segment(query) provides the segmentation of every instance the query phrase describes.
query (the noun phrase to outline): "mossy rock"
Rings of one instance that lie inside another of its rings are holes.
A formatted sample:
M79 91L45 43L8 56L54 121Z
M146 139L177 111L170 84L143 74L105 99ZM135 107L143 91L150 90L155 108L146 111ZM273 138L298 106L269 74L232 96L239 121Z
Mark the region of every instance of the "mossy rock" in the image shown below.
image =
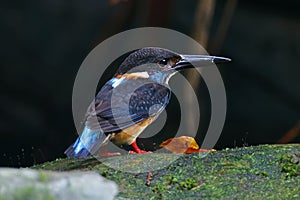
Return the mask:
M226 149L219 151L209 153L206 157L199 153L193 154L188 154L180 156L173 154L156 153L143 155L130 155L115 157L111 157L104 160L106 165L95 159L58 159L52 162L48 162L34 167L40 169L64 171L73 170L91 170L99 173L107 178L116 182L119 186L119 199L127 198L132 199L300 199L300 165L299 161L300 151L300 144L290 144L286 145L264 145L230 149ZM158 170L155 165L153 168L151 181L147 183L147 177L149 177L149 173L142 170L149 165L149 171L151 168L151 163L165 164L165 160L171 164ZM125 170L117 170L107 166L107 162L113 166L121 163ZM136 173L123 172L129 169L134 169Z

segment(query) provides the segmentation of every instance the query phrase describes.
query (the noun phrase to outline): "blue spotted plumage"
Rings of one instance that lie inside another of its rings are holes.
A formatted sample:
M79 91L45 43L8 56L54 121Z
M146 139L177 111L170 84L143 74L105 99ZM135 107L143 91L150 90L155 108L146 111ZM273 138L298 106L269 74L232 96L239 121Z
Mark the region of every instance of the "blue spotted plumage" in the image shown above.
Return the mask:
M180 55L171 51L161 48L147 47L132 52L121 64L116 73L101 89L87 110L85 118L83 120L83 130L76 142L67 149L65 153L68 157L79 158L85 158L94 155L99 155L101 148L106 144L107 139L118 145L128 144L132 146L135 153L148 153L138 148L135 140L138 136L148 125L152 123L165 108L169 102L171 95L171 91L168 84L169 79L179 70L193 67L192 62L197 61L205 65L209 65L214 62L219 61L229 61L226 58L200 55L196 56Z

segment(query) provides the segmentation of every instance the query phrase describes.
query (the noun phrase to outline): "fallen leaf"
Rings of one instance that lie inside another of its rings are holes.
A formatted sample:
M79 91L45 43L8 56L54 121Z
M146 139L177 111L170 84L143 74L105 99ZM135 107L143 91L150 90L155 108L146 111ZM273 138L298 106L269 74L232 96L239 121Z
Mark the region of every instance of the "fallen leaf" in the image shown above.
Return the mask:
M202 149L200 149L197 143L194 138L187 136L180 136L182 137L172 138L168 139L160 144L160 147L162 147L172 152L173 153L178 154L183 153L188 154L198 152L206 152L217 151L213 149L212 150Z

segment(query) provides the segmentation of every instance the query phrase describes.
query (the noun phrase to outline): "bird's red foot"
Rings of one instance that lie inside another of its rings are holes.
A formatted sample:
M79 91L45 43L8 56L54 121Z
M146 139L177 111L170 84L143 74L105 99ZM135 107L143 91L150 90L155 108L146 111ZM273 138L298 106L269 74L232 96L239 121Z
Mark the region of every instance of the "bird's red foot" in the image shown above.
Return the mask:
M133 147L134 151L129 151L128 154L148 154L153 153L151 151L147 151L141 150L137 145L135 140L131 145Z

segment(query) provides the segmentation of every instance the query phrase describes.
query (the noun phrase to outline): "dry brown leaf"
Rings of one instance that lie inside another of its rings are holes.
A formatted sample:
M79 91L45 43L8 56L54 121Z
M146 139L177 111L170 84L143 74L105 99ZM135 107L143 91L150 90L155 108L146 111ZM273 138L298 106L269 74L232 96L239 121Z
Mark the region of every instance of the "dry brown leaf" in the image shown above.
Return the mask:
M187 136L180 136L182 137L172 138L168 139L160 144L160 146L172 152L177 154L179 153L183 153L188 154L198 152L206 152L215 151L214 149L210 150L204 149L200 149L197 143L194 138Z

